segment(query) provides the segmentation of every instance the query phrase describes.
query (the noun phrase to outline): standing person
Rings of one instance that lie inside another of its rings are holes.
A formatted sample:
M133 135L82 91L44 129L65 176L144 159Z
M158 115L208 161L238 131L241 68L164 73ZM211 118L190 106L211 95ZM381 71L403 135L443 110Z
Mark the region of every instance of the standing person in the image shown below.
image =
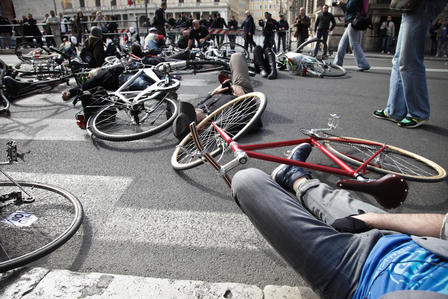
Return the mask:
M215 29L219 29L228 28L228 26L225 20L221 17L220 13L216 13L215 19L214 22L211 27ZM223 41L225 36L222 34L216 34L216 41L219 46Z
M245 51L249 50L249 44L250 46L250 52L252 52L253 47L257 46L253 40L253 38L255 31L255 24L252 16L250 13L250 11L246 10L245 12L246 18L243 22L241 26L244 32L244 48L247 50Z
M430 30L431 48L431 55L436 56L437 54L438 43L437 38L437 32L441 25L442 25L442 21L441 19L437 19L436 23L435 23L430 26Z
M275 37L274 33L277 27L277 22L273 19L271 14L269 12L265 12L264 14L265 20L260 20L259 23L260 26L263 27L264 42L263 43L263 50L270 49L276 50L275 49Z
M52 35L51 27L50 26L47 22L48 18L50 17L48 13L46 14L45 14L43 22L46 25L43 25L43 29L47 46L56 46L55 40L54 39Z
M207 20L204 15L203 13L200 18L200 21L199 22L201 26L204 26L208 28L210 26Z
M29 30L30 34L36 39L36 41L38 45L42 45L42 33L39 29L37 25L37 22L33 17L31 13L29 13L28 16L28 23L30 27Z
M392 16L388 16L386 21L382 23L381 28L380 26L380 31L383 30L384 34L382 38L382 44L381 53L385 53L390 54L390 45L395 35L395 26L393 21L392 20Z
M437 52L436 56L439 57L446 57L448 54L448 35L447 31L448 25L448 19L446 19L444 23L440 25L440 26L437 30L437 44L438 44L437 48Z
M12 34L12 29L11 24L8 19L0 15L0 48L3 49L8 49L10 46L10 42Z
M334 59L333 63L342 67L345 54L349 43L354 54L355 61L358 67L358 71L362 71L369 70L370 66L364 53L361 47L360 43L362 31L357 30L352 27L351 21L356 17L356 12L364 10L363 4L363 0L350 0L346 3L339 1L338 6L342 8L345 13L345 21L347 26L341 39L339 43L337 53Z
M334 28L336 26L336 22L333 15L329 12L328 11L328 5L323 5L322 7L322 11L318 16L316 20L315 25L314 31L316 32L317 36L317 38L322 39L324 42L323 56L327 55L327 45L328 35ZM318 49L319 45L317 42L316 45L314 52L314 56L316 56L318 52L319 48Z
M59 47L62 42L61 37L60 26L60 22L61 24L59 17L56 16L54 11L52 9L50 12L50 17L47 18L46 23L50 28L57 48L58 47Z
M167 4L166 2L162 2L161 5L161 7L156 10L155 13L153 23L153 25L156 29L157 28L159 34L166 36L165 26L168 25L168 22L166 18L165 12L167 8Z
M285 20L283 15L280 15L280 19L277 26L278 44L279 45L277 47L279 52L281 48L281 43L283 43L283 52L286 52L286 47L287 49L286 42L286 36L287 32L289 29L289 25L287 21Z
M429 119L430 113L430 107L426 79L426 73L424 63L424 58L426 39L427 34L431 23L444 8L447 4L448 0L434 0L430 1L423 1L418 4L414 12L410 14L403 13L397 42L396 51L392 61L392 69L390 79L389 96L385 110L378 110L374 111L373 116L381 119L391 120L397 123L400 127L409 128L414 128L419 126Z
M236 31L238 28L238 23L236 20L234 14L233 16L232 14L231 19L228 23L228 27L230 31L228 34L228 36L229 42L234 43L235 43L236 37L237 32ZM232 43L231 45L231 49L234 49L234 45Z
M25 37L25 40L30 43L34 40L32 39L34 38L30 37L32 35L30 29L30 23L29 25L28 20L25 14L24 16L23 14L22 19L20 22L22 28L22 32Z
M62 13L59 13L60 25L61 38L63 41L68 31L68 27L67 25L68 21L67 20L63 15Z
M105 53L102 36L103 34L101 27L95 26L91 28L90 35L84 47L88 50L89 57L86 62L88 62L89 66L93 68L100 67L104 64Z
M87 21L86 20L84 17L82 12L80 10L75 17L74 20L72 30L74 35L76 36L78 43L82 43L83 39L83 34L87 32L87 26L83 22Z
M311 179L310 173L301 168L287 165L280 165L270 176L258 169L245 169L236 173L232 182L232 194L237 204L257 229L294 270L304 278L321 298L444 298L448 293L448 214L390 214L381 209L357 199L345 190L336 190L316 179ZM290 158L297 161L305 161L311 151L310 144L301 144L292 151ZM294 198L289 192L295 192Z
M310 19L305 13L305 8L301 6L299 15L296 19L295 24L294 22L294 27L296 27L295 35L294 35L297 39L297 47L299 46L306 41L309 36L309 28L311 23Z

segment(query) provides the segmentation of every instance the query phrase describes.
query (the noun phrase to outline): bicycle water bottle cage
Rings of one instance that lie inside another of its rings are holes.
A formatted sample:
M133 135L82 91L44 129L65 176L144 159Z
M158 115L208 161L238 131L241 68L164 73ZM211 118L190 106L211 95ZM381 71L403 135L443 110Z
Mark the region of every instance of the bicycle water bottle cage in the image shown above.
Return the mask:
M337 186L341 188L367 193L373 196L381 206L387 209L396 208L403 204L406 198L408 191L408 185L402 177L394 174L388 174L377 180L367 180L363 181L359 180L342 179L337 182Z

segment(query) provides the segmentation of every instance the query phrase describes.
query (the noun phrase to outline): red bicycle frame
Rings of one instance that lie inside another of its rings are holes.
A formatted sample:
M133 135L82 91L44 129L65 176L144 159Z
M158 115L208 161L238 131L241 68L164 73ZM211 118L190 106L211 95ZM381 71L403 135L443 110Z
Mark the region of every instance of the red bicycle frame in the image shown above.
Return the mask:
M275 142L244 145L240 145L234 141L226 132L213 122L213 126L233 151L235 158L228 163L222 166L207 152L204 151L204 147L199 137L199 134L194 123L190 124L190 129L193 141L201 154L216 170L220 172L227 185L231 188L231 180L227 173L231 169L240 164L245 164L248 157L284 164L316 170L338 175L349 177L356 180L342 179L337 182L338 187L369 193L385 208L395 208L401 205L404 201L407 195L408 187L407 183L399 176L395 174L388 174L377 180L372 180L366 179L362 176L366 171L367 167L371 161L388 147L384 144L334 137L328 138L309 136L308 138ZM326 155L330 159L336 163L340 168L319 165L256 152L254 150L283 147L297 145L302 143L308 143L316 147ZM355 170L348 165L331 152L318 141L327 140L365 145L379 145L380 149L378 150Z

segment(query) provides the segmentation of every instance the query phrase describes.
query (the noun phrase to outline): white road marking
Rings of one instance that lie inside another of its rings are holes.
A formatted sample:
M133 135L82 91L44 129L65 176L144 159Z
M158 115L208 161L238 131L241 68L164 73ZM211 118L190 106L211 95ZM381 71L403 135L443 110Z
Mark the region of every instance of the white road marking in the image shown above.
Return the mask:
M208 249L212 248L246 250L263 250L270 247L243 213L225 213L205 211L195 211L134 208L120 206L120 197L124 194L134 180L129 177L121 177L33 173L9 172L8 174L17 180L26 180L46 183L64 188L80 199L92 230L94 239L102 241L141 243L158 246L178 246L192 248ZM155 200L149 191L147 201ZM77 232L82 235L82 228Z
M426 68L426 72L443 73L448 73L448 69L442 69ZM391 71L392 68L390 67L376 66L372 66L370 70L382 70ZM351 70L357 70L358 68L357 66L353 65L345 65L344 68Z

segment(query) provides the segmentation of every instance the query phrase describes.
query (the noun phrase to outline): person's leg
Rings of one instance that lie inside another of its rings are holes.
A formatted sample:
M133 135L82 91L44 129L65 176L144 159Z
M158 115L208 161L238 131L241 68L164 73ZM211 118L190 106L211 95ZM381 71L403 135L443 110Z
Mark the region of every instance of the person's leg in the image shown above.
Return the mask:
M251 85L250 79L247 62L243 54L241 53L235 53L231 55L230 62L230 67L232 74L232 84L241 86L246 93L254 91Z
M324 43L323 48L324 46L323 50L323 54L324 56L327 55L327 45L328 35L328 31L324 31L322 35L322 39Z
M406 116L414 118L418 120L425 120L429 119L430 113L430 107L426 79L426 73L424 63L424 56L426 37L431 21L426 17L419 13L415 14L403 14L403 17L400 31L401 37L401 49L398 63L401 77L406 108L407 112Z
M330 226L312 216L300 203L262 171L255 169L245 169L235 174L232 184L232 190L234 198L242 210L255 226L296 272L300 273L318 294L324 297L341 298L350 298L355 290L365 261L371 249L382 235L378 230L373 230L359 234L339 233ZM323 193L327 200L340 201L332 192ZM356 211L348 211L344 214L356 213ZM310 187L309 192L313 188L319 188L318 184L314 187Z
M360 70L364 70L370 68L370 66L366 58L361 46L360 42L361 34L362 32L354 29L350 23L347 28L350 44L352 48L354 55L355 61L357 65Z
M390 46L392 38L391 36L386 36L386 51L385 49L386 53L388 53L389 55L390 51Z
M319 48L319 43L316 43L316 45L314 51L314 56L316 56L318 52ZM323 35L321 30L318 30L317 33L316 37L319 39L321 39L322 35Z
M333 64L341 66L343 66L343 62L345 54L346 54L349 43L348 28L346 28L344 32L338 45L338 49L334 59L333 62Z

